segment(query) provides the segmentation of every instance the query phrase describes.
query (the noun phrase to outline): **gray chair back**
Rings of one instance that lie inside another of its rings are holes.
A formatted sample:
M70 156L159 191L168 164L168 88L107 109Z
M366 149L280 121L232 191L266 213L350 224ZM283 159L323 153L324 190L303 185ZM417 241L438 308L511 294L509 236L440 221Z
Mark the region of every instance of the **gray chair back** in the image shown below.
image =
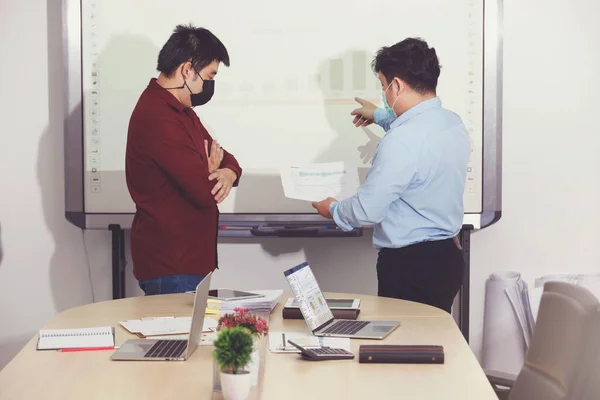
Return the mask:
M600 303L596 297L585 288L562 282L549 282L545 285L532 338L523 367L517 378L509 396L509 400L575 400L600 399Z

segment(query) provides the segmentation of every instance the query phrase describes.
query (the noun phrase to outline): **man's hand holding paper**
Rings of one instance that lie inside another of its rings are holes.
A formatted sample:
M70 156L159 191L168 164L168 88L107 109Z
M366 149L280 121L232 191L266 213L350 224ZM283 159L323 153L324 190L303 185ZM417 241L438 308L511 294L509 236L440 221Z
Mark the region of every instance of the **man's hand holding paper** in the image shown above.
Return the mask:
M338 201L334 198L328 197L327 199L317 202L313 202L312 205L317 211L320 215L328 219L332 219L333 218L330 211L330 205L335 202L337 202Z

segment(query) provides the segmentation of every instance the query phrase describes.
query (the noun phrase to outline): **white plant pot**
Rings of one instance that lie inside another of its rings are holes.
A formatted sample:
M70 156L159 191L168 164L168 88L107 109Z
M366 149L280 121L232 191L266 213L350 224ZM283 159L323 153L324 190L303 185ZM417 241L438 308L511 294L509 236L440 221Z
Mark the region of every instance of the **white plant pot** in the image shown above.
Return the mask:
M246 400L249 394L252 382L251 375L248 371L241 371L237 374L233 374L222 372L220 374L221 391L225 400Z

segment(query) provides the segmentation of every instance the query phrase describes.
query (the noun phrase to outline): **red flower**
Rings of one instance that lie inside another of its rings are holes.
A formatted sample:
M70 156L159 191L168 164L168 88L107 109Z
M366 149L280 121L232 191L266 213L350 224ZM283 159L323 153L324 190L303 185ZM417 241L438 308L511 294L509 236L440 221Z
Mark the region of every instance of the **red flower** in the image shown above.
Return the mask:
M239 307L234 309L235 313L228 313L220 317L218 321L217 331L219 331L223 326L229 328L237 326L242 326L248 329L257 336L266 335L268 332L268 323L261 317L254 315L248 313L249 309Z

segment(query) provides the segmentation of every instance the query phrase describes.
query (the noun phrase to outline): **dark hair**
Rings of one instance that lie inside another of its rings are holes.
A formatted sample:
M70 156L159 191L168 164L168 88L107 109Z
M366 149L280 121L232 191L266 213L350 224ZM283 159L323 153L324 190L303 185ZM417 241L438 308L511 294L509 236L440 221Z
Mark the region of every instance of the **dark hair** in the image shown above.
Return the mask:
M428 44L423 40L419 38L408 38L389 47L383 47L377 53L372 63L372 67L375 73L381 73L389 84L396 77L401 79L415 91L422 94L431 93L435 93L440 72L440 64L434 48L429 48Z
M208 30L204 28L198 28L191 25L178 25L174 30L172 34L161 50L158 57L157 70L167 76L171 76L178 66L185 62L190 62L197 73L215 60L224 64L228 67L231 64L227 50L221 41L213 34Z

